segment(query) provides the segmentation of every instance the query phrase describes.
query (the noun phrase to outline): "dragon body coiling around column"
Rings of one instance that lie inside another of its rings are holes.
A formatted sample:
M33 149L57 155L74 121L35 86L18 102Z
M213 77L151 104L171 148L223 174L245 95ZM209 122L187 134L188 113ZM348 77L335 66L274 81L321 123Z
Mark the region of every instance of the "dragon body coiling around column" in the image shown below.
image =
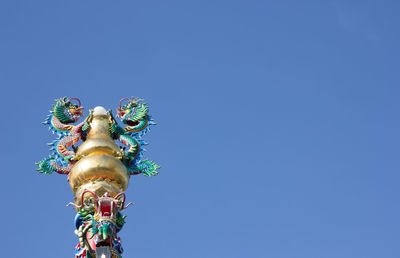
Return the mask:
M56 172L60 174L69 174L73 164L75 156L75 150L69 150L68 148L72 146L74 149L74 145L82 138L82 129L85 125L85 121L75 126L70 124L76 123L83 114L83 108L78 98L69 98L65 97L57 100L46 120L43 124L48 125L50 130L58 136L56 140L49 144L52 152L49 157L37 163L39 172L49 174ZM71 103L75 99L79 103L77 104Z
M128 147L122 154L123 162L126 166L130 175L142 174L146 176L150 176L158 174L157 169L161 168L152 161L146 159L142 161L143 150L144 152L143 146L147 144L142 138L149 130L149 126L155 124L148 114L148 109L147 104L140 99L136 98L129 99L127 98L121 100L117 111L117 115L127 126L123 128L117 124L117 123L113 117L110 128L110 132L113 138L118 140ZM127 101L129 102L123 106L123 101Z
M79 243L75 249L75 258L91 258L95 257L120 258L123 251L120 239L117 234L125 223L125 216L121 212L130 205L125 206L125 193L131 175L143 174L145 176L153 176L158 174L157 170L159 166L152 161L143 158L144 147L147 143L142 139L154 123L149 114L147 104L140 99L134 98L125 98L120 101L116 116L121 119L125 127L118 125L110 110L108 112L100 106L90 110L88 115L83 122L76 124L83 115L83 109L79 99L65 97L57 100L45 122L53 133L57 135L57 139L49 144L51 151L50 156L37 163L39 172L49 174L55 172L68 175L68 180L74 196L74 206L78 212L75 218L75 233L79 238ZM122 147L115 142L116 140L122 143Z

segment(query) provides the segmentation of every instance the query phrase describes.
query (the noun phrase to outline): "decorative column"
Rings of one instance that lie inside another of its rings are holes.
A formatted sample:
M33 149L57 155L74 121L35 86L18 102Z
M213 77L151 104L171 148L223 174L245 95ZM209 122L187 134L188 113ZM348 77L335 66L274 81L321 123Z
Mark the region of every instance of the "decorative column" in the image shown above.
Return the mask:
M122 127L118 125L111 112L99 106L93 109L82 123L73 126L83 114L83 109L78 99L65 97L57 100L44 124L48 124L52 132L57 134L58 138L50 144L52 153L49 157L37 163L39 172L49 174L54 172L67 175L74 198L74 203L70 203L78 211L75 220L75 233L79 239L79 243L75 249L75 257L85 258L96 257L106 258L121 257L123 252L120 239L117 235L125 223L125 217L121 214L131 203L125 204L125 192L131 175L142 174L146 176L156 175L159 166L151 161L142 159L144 141L142 139L143 135L149 131L149 126L154 124L148 113L148 107L142 100L134 98L121 100L116 114L126 126ZM120 147L114 140L120 141L124 147Z

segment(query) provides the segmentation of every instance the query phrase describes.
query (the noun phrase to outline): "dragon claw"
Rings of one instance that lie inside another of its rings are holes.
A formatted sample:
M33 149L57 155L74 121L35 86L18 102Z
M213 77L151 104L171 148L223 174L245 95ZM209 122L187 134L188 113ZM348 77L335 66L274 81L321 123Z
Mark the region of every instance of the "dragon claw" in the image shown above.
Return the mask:
M70 158L70 161L77 161L83 158L85 156L79 154L75 155L70 155L74 157Z

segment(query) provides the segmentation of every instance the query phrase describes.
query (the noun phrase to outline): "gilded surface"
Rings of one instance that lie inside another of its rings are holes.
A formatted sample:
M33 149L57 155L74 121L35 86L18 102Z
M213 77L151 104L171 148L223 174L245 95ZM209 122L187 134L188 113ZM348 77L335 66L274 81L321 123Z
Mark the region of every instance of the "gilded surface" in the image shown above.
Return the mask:
M77 155L80 159L73 167L71 171L69 180L71 188L74 194L84 191L90 181L104 181L113 184L114 188L120 190L116 193L124 192L128 185L129 179L129 175L125 166L117 157L120 150L119 146L111 139L109 132L109 117L105 115L94 115L90 124L90 129L88 133L87 138L83 144L78 147ZM93 190L99 197L104 190L102 187L94 189L91 187L86 190ZM86 186L82 189L79 189L83 186Z

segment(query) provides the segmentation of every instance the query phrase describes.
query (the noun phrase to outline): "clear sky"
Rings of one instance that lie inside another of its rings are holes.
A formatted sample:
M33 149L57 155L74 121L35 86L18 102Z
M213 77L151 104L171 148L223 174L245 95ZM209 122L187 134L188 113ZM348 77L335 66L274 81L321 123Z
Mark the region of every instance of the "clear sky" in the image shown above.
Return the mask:
M73 199L65 176L57 175L39 175L33 164L49 154L46 144L55 138L42 124L55 98L66 96L81 98L86 113L98 104L115 111L120 98L134 96L143 97L150 104L150 112L158 123L146 137L150 144L146 156L163 166L155 178L133 177L126 197L137 204L125 212L127 223L121 233L126 257L162 258L394 258L400 255L400 217L399 164L400 128L399 115L400 1L342 1L162 0L144 1L62 0L33 1L8 0L0 2L0 28L1 142L0 157L2 166L1 191L1 257L72 257L78 239L73 232L74 209L64 206Z

